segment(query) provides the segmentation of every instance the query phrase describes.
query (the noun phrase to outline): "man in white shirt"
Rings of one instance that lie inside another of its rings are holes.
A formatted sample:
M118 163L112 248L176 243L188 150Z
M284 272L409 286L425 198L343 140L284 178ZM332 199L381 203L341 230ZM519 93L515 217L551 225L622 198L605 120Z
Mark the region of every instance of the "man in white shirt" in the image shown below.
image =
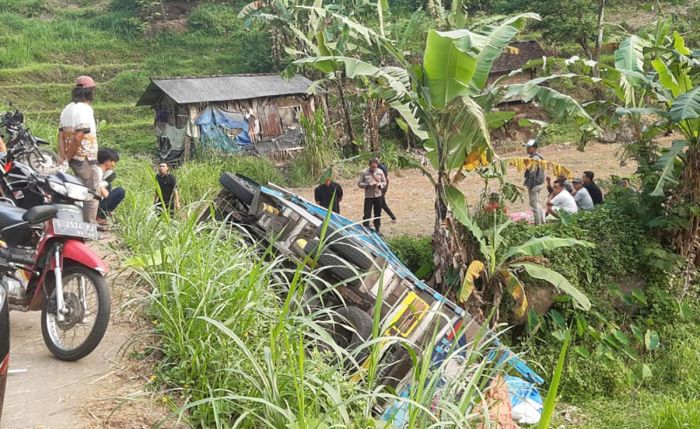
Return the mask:
M574 198L578 207L580 210L589 211L593 210L594 204L590 195L587 189L583 186L583 182L581 178L577 178L572 181L574 189Z
M570 214L576 213L578 210L575 199L563 186L561 182L558 180L554 182L553 191L547 202L547 214L555 217L559 217L559 212L562 210Z
M91 105L94 98L96 83L90 76L81 76L76 79L75 86L72 91L72 102L65 107L60 116L60 125L58 135L59 162L63 163L67 161L76 177L80 178L90 190L97 191L99 180L99 175L97 163L97 157L98 147L96 135L96 123ZM85 222L96 223L98 200L94 199L83 203L83 217Z

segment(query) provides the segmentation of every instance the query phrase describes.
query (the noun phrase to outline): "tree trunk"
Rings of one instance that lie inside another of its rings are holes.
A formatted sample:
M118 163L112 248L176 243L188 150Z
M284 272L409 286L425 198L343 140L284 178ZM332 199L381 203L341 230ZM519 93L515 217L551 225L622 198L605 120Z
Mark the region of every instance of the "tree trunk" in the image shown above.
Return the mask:
M366 108L363 113L363 123L364 127L363 134L365 146L367 151L378 153L381 152L381 148L379 140L379 107L380 101L369 99L366 104Z
M352 123L349 106L348 106L344 90L345 77L343 72L336 72L337 79L336 80L338 88L338 92L341 103L341 109L342 107L345 126L345 142L343 145L348 153L354 155L357 151L354 144L355 136L352 127Z
M592 60L596 62L596 64L593 69L594 77L600 77L598 62L600 58L603 41L604 31L604 26L603 28L604 20L604 12L606 0L599 0L598 3L597 26L597 36Z
M440 29L443 25L443 22L441 10L442 6L441 2L436 0L427 0L427 9L429 14L433 19L433 20L437 25Z
M680 180L675 203L678 204L688 203L700 205L700 145L694 144L689 147L686 153L686 163ZM672 242L675 249L678 253L688 259L689 264L697 266L700 265L700 216L693 211L689 210L689 222L688 227L677 231L672 238ZM690 273L696 271L691 269Z
M436 214L433 238L434 260L435 269L434 276L435 286L437 290L450 299L456 302L467 268L473 259L479 259L479 250L476 242L466 228L454 218L448 215L446 202L444 198L447 178L444 174L439 174L436 189L436 199L435 206ZM484 322L484 303L481 290L475 289L466 304L466 311L479 322Z
M584 39L582 39L578 41L578 43L582 48L587 58L592 59L592 54L588 45L588 42Z
M272 57L276 65L280 65L282 61L282 53L284 50L284 44L282 31L280 29L273 26L270 30L271 44L271 51Z

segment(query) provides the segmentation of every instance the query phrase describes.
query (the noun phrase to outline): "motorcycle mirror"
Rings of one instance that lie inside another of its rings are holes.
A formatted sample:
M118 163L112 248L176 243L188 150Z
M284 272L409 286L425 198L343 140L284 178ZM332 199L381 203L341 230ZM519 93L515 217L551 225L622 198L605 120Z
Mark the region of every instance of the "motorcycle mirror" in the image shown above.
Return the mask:
M58 208L52 205L42 205L33 207L23 214L22 219L30 224L35 224L43 222L54 217L58 211Z

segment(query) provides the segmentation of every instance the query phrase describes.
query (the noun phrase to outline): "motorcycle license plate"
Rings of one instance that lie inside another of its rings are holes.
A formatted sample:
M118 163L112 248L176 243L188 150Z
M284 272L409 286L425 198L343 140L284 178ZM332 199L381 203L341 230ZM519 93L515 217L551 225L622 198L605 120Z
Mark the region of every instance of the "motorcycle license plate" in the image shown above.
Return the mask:
M97 225L80 221L53 219L53 230L56 235L85 238L90 239L98 239Z

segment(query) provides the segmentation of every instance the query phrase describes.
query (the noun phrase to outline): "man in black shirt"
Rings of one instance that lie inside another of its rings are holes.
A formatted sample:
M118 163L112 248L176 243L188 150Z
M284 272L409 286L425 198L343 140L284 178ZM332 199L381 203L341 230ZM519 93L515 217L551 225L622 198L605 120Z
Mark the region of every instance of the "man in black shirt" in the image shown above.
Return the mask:
M594 173L591 171L584 171L582 179L583 183L583 187L588 191L595 206L603 203L603 196L602 192L598 186L594 182Z
M167 163L160 163L158 167L159 172L156 176L158 187L155 194L154 204L159 211L164 209L166 206L172 217L175 210L179 210L180 208L179 194L176 185L176 180L174 176L169 173L169 167Z
M339 204L343 196L343 190L340 184L333 182L331 177L329 176L325 178L325 182L314 189L314 197L316 204L328 209L333 198L333 204L332 211L339 214L340 212Z

